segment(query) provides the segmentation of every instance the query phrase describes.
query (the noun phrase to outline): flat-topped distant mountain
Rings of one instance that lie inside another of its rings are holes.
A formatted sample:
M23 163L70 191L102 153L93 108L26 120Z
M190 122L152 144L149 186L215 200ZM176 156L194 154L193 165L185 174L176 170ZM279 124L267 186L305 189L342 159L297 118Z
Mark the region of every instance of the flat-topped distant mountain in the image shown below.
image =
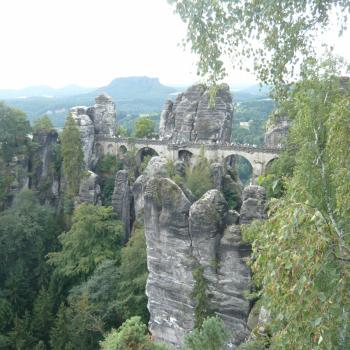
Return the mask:
M0 89L0 99L13 99L18 98L41 97L59 97L83 94L90 92L97 88L88 88L75 85L70 85L60 88L54 88L44 85L39 86L35 86L19 89Z
M54 89L46 86L32 87L20 90L2 90L2 95L0 89L0 99L4 100L9 106L15 107L20 109L27 113L29 119L32 120L45 114L49 115L55 126L62 126L70 108L79 105L93 105L95 97L102 92L109 94L117 105L117 110L130 114L149 113L160 112L164 104L165 100L169 98L171 93L175 93L178 89L161 84L158 78L153 78L142 76L138 77L127 77L114 79L109 85L97 88L82 88L75 86L70 86L60 89Z
M102 87L88 88L72 85L57 89L46 86L40 86L30 87L19 90L0 90L0 100L4 100L9 106L18 108L24 111L27 115L28 119L32 121L45 114L49 116L53 123L57 127L63 127L65 119L71 107L79 105L89 106L95 104L95 97L101 93L104 92L110 95L117 106L118 120L125 126L130 128L138 114L152 114L154 118L158 121L160 113L166 100L170 98L173 100L177 92L186 90L186 87L172 87L161 84L158 78L154 78L143 76L134 76L113 79L110 84ZM250 115L255 114L255 110L261 111L261 105L268 96L266 87L261 90L258 84L238 90L236 87L233 92L234 102L254 103L253 112L249 106L247 113ZM236 120L240 119L238 110L236 109Z
M139 99L157 99L161 97L166 97L170 94L176 92L175 88L163 85L160 83L158 78L151 78L145 76L141 77L127 77L114 79L110 84L104 87L99 88L91 93L95 96L102 92L105 92L111 96L113 100L118 101L132 99L136 98Z

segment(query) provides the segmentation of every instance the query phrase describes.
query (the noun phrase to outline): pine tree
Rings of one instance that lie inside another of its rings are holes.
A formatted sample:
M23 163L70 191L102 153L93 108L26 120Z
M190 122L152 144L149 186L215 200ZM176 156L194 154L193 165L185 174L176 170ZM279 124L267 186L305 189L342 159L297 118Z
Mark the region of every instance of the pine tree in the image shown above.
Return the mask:
M71 198L78 193L79 189L80 180L83 173L84 167L84 157L82 149L80 135L79 130L72 116L70 114L66 120L63 131L61 135L63 166L65 179L66 180L67 188L66 192L69 198Z

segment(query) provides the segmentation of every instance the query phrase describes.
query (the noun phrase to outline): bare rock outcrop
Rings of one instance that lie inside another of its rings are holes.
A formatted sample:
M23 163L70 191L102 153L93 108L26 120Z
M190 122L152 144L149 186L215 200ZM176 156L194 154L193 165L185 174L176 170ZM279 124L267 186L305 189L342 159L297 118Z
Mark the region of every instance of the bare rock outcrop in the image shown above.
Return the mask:
M100 186L98 183L98 175L91 171L88 171L86 176L83 177L80 182L79 193L77 197L77 204L86 203L92 204L95 205L101 205L101 199L100 197L101 193Z
M223 320L227 329L231 335L230 342L232 348L243 340L248 334L246 323L249 311L249 303L244 297L244 293L250 289L250 272L245 263L246 258L249 253L249 247L241 241L239 226L235 225L226 226L228 222L236 222L239 214L229 212L227 203L219 190L215 189L208 191L197 201L192 204L180 187L171 180L164 177L150 177L144 186L144 218L149 276L147 283L148 306L150 313L150 331L155 338L178 347L182 344L184 335L194 327L195 317L195 301L192 293L196 282L193 275L194 270L199 266L203 268L204 276L208 283L208 299L212 308Z
M44 203L50 204L54 206L58 205L60 193L60 158L58 152L58 133L54 130L41 130L34 133L33 137L33 141L36 145L36 147L30 158L29 165L29 170L31 174L29 181L29 186L30 188L39 192L40 200Z
M91 107L79 106L71 108L71 114L79 129L86 169L91 169L95 164L99 155L97 149L95 149L95 141L96 135L110 136L111 137L115 136L117 124L116 119L116 109L111 97L104 93L103 93L95 98L96 104Z
M286 117L279 116L273 120L273 122L270 121L267 126L266 132L265 135L265 146L268 147L272 148L281 147L285 144L290 126L290 124Z
M197 261L204 269L204 276L207 280L209 301L211 307L215 312L223 321L230 335L230 347L236 345L242 342L248 334L246 322L249 313L250 305L244 296L246 292L250 290L250 271L246 264L246 260L250 252L250 247L242 242L239 226L233 225L226 227L226 218L228 215L228 206L222 194L217 190L210 190L191 206L190 210L189 221L190 233L192 240L193 254Z
M266 192L263 186L252 185L246 187L243 192L243 202L240 213L240 224L248 224L255 220L263 220L267 218L266 210L265 206L266 202Z
M127 242L129 238L130 234L131 216L131 192L129 184L128 173L126 170L121 170L116 173L113 195L112 196L112 206L116 214L118 219L122 221L124 229L124 241Z
M175 102L167 101L161 114L159 132L161 139L170 140L175 143L194 142L230 142L233 118L233 110L232 97L229 90L229 86L223 83L217 92L213 108L210 104L210 96L208 88L203 85L199 84L192 86L185 92L178 95Z
M191 204L182 191L174 182L166 178L152 178L147 183L145 191L145 230L147 249L147 261L149 274L147 282L146 291L148 298L148 308L150 312L150 320L149 327L153 336L158 339L174 345L181 344L185 333L194 327L194 308L191 298L194 282L192 274L193 259L191 257L191 241L188 224L188 215Z
M115 136L117 124L116 123L116 109L111 97L104 92L95 98L96 104L92 107L88 107L87 113L90 117L94 124L96 134L102 134L108 136Z
M77 125L79 129L81 142L82 146L82 150L84 155L84 162L87 170L90 168L92 159L95 137L95 129L94 124L87 112L89 108L82 106L78 107L73 107L71 110L71 114Z
M155 177L168 177L167 160L159 156L156 156L151 158L143 174L138 177L135 181L132 187L132 191L134 202L135 215L137 221L141 221L143 217L144 211L144 190L147 182L150 178Z

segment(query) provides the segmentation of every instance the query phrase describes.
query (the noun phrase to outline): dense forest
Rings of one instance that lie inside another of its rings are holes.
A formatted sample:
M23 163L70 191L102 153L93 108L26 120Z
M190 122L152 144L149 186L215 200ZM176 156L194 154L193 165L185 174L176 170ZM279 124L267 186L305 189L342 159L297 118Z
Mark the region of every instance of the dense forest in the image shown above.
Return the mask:
M280 115L288 121L290 131L281 151L252 187L256 192L266 194L266 199L254 202L255 210L263 204L264 212L261 218L250 223L237 225L242 199L242 185L236 173L244 174L243 185L247 184L249 171L243 163L225 164L225 181L216 188L212 164L205 157L204 146L193 165L185 160L181 169L171 160L166 163L167 178L163 190L168 195L162 203L162 193L154 190L159 179L151 180L147 195L154 193L154 210L172 208L176 213L172 229L195 214L189 206L178 216L176 204L184 202L193 205L209 198L208 189L223 197L216 212L201 219L224 226L218 214L225 209L242 232L243 243L236 237L227 244L250 253L243 259L249 266L250 290L244 291L250 312L246 321L249 333L235 348L239 350L322 350L350 348L350 104L349 64L328 50L319 58L313 49L314 33L330 24L332 11L339 10L340 33L344 28L350 8L348 1L243 2L170 0L178 14L188 26L187 41L199 59L198 71L210 85L211 96L215 99L219 83L225 76L223 54L231 54L238 66L250 56L258 79L272 87L273 100L264 96L251 100L246 96L236 103L232 142L262 145L266 122L274 123ZM91 167L98 177L97 183L90 182L92 171L85 162L80 130L74 117L66 112L63 130L58 133L48 116L42 116L31 124L27 115L19 109L0 103L0 350L170 350L170 345L161 343L150 334L147 325L150 319L146 286L148 276L147 251L144 221L131 214L131 236L126 235L125 223L116 213L113 203L116 173L124 170L127 184L134 184L146 173L153 154L138 155L133 148L117 154L99 154ZM181 350L223 350L228 348L229 333L217 310L211 308L212 293L201 262L192 255L193 259L185 262L192 268L193 289L189 292L193 302L194 329L185 335ZM121 124L115 132L120 136L154 138L160 111L146 110L143 104L139 112L120 114ZM85 181L88 192L100 187L98 202L82 200L82 185ZM216 255L207 268L217 275L223 263ZM249 122L249 128L239 128L240 122ZM260 39L264 50L254 45ZM191 247L196 237L191 236ZM233 313L244 314L241 309Z

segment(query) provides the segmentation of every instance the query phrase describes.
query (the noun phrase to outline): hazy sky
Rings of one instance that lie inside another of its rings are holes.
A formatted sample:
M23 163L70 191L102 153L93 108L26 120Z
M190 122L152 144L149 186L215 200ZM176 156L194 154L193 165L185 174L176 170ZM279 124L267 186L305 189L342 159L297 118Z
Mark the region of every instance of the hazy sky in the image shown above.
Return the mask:
M0 0L0 11L1 15L0 28L1 51L0 60L0 88L19 88L31 85L47 85L58 87L69 84L78 84L84 86L101 86L107 84L114 78L122 76L143 75L160 78L163 84L183 84L192 83L197 80L195 64L195 57L178 46L185 34L185 26L175 14L166 0ZM235 72L228 77L231 84L254 79L246 73ZM349 35L338 44L340 53L350 59Z

